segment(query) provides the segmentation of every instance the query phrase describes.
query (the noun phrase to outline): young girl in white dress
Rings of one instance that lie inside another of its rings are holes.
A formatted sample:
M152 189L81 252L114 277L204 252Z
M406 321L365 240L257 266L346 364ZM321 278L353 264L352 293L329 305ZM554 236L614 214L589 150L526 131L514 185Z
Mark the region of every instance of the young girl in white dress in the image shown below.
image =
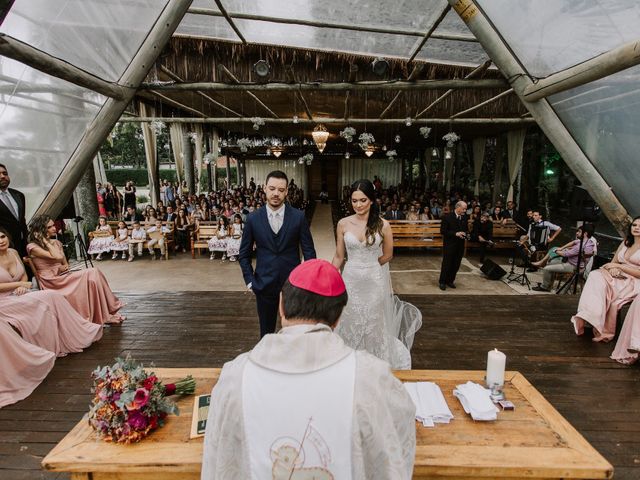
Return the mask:
M121 257L123 260L127 259L127 254L129 247L129 234L128 229L124 221L119 221L117 226L116 235L114 240L111 245L111 249L113 253L112 258L113 260L117 259L119 251L121 253Z
M212 237L208 242L209 249L211 253L210 256L210 260L214 260L216 252L222 252L222 256L221 261L224 261L226 258L227 244L228 228L228 219L224 216L220 216L218 219L218 226L216 236Z
M100 216L98 220L98 224L95 231L100 236L94 236L89 245L88 250L88 254L93 255L97 255L93 258L96 260L101 260L103 253L111 251L111 245L114 240L114 235L105 235L106 232L111 233L111 227L108 225L106 217Z
M348 303L344 309L335 332L341 336L347 345L355 349L363 349L388 362L393 369L411 369L410 349L415 334L422 324L422 315L416 307L400 300L393 294L388 262L393 258L393 237L389 223L381 218L375 200L375 188L369 180L358 180L352 187L351 201L355 214L342 219L338 222L336 251L332 262L339 270L347 258L342 274L348 293Z
M239 250L241 242L243 227L242 216L239 214L235 214L233 218L233 223L229 229L229 235L227 239L227 246L226 253L229 260L233 262L237 260L237 256L239 255Z

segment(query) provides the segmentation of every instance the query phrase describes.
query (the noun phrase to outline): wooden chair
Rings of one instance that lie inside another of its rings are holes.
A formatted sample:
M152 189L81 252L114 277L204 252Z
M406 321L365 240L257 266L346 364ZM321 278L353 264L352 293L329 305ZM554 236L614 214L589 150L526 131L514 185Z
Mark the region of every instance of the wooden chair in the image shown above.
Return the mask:
M217 222L201 221L192 236L191 248L192 258L195 258L196 250L200 256L200 250L204 249L208 251L208 241L212 238L216 236L218 227L217 226Z

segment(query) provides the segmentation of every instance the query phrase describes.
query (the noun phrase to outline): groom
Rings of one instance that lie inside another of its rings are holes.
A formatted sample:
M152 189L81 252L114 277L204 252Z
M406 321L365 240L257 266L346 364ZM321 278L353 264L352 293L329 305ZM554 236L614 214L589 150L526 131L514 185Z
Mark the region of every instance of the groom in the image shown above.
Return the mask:
M267 206L248 215L244 228L238 258L247 288L255 294L260 325L260 336L275 332L280 290L291 272L300 262L300 248L305 260L316 258L312 237L303 212L285 203L288 190L288 177L283 171L273 171L267 175L265 186ZM251 261L252 250L255 242L256 249L256 266L254 271Z

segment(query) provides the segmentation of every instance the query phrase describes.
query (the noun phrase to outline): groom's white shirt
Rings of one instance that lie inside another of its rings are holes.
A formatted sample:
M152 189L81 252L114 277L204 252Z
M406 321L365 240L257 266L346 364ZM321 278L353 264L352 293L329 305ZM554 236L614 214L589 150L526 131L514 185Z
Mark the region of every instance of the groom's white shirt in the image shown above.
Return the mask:
M415 407L402 385L392 374L387 363L363 351L355 351L345 345L341 338L324 324L287 326L277 334L266 335L252 351L241 355L224 366L217 384L213 390L205 437L201 479L225 479L252 478L250 446L255 443L248 436L252 430L244 425L252 419L245 416L246 411L243 407L243 382L247 365L254 374L256 369L266 369L281 377L289 375L299 379L301 375L313 376L324 370L335 369L337 382L347 385L351 369L353 389L352 395L344 394L353 407L350 412L342 412L332 420L339 421L348 417L351 424L350 453L351 479L409 479L412 475L415 452ZM334 455L340 455L335 441L328 437L327 447ZM314 430L327 431L332 426L317 423L321 419L314 419ZM294 395L289 400L290 408L296 408L296 402L300 400ZM325 400L321 390L315 392L319 404ZM327 391L326 398L335 400L336 392ZM266 404L264 412L270 413ZM261 455L271 455L268 450Z

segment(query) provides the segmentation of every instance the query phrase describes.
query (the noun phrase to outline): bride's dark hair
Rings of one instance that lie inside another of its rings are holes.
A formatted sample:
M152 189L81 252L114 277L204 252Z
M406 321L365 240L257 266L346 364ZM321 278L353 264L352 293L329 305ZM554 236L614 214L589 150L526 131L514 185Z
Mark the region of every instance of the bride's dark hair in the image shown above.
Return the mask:
M383 236L382 232L383 222L380 216L379 208L376 202L375 192L375 188L371 181L364 178L353 183L351 190L352 195L355 191L359 191L366 195L368 199L372 202L369 213L365 233L366 245L373 245L375 242L375 234L379 233L381 237Z

